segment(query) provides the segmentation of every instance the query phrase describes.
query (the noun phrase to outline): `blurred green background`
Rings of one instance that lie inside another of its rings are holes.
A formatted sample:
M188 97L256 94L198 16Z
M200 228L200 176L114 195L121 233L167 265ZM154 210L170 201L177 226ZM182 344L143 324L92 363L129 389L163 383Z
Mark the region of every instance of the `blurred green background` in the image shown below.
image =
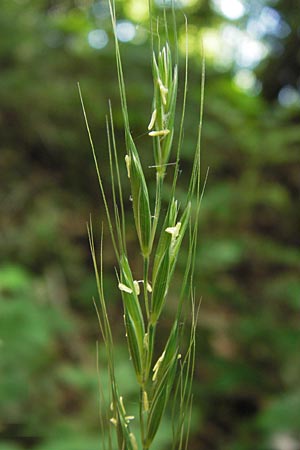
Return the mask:
M191 167L196 136L201 72L201 41L206 52L206 83L202 154L203 179L208 166L210 170L200 220L200 243L196 266L197 294L202 300L197 337L197 356L194 389L194 416L189 450L300 450L300 277L299 224L300 158L300 9L298 0L183 0L176 2L180 45L183 49L184 12L188 18L190 64L188 99L179 199ZM109 190L105 129L108 99L112 100L119 151L123 155L124 147L111 26L107 0L2 0L0 16L0 178L1 182L0 249L0 450L95 450L100 448L99 395L95 345L100 336L92 299L96 292L86 232L86 222L92 212L98 237L104 214L81 110L76 83L80 81L106 186ZM146 132L151 112L152 91L147 0L142 0L117 1L118 22L117 30L123 56L132 130L145 164L152 161ZM105 239L106 284L117 345L117 368L124 396L134 399L127 354L124 348L120 299L115 296L114 256L109 241ZM169 448L169 420L167 415L157 445L160 450ZM138 248L132 231L129 235L131 257L138 268ZM170 320L167 315L161 324L162 337L168 332L173 307L170 301ZM161 14L162 1L156 1L156 11ZM150 168L146 175L152 183ZM105 368L101 379L105 386Z

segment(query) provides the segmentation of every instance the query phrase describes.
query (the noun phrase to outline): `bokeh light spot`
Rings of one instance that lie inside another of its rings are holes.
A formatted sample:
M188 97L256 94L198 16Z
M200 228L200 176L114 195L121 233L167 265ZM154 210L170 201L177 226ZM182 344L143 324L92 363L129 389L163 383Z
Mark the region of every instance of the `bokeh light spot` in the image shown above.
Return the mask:
M100 29L96 29L89 32L88 37L88 42L91 47L98 50L103 48L107 45L108 41L108 36L105 30Z
M245 35L241 41L237 49L236 61L239 66L249 68L254 67L267 55L268 51L266 47L263 43L251 38L251 37Z
M213 0L212 2L215 9L222 14L222 15L231 20L236 20L242 17L245 13L246 12L244 4L239 0Z
M242 69L237 71L234 77L234 83L242 90L248 93L253 95L257 95L260 93L261 89L261 84L257 79L255 75L252 70L246 69Z
M300 106L300 95L299 91L292 86L289 85L285 85L280 91L278 95L278 100L281 106L286 107L291 107Z
M129 0L124 4L124 8L126 12L128 18L131 19L136 22L141 22L147 20L149 16L149 12L148 3L143 0Z
M128 21L119 21L116 26L116 28L117 38L122 42L128 42L134 39L135 35L136 35L136 31L135 27L132 22Z

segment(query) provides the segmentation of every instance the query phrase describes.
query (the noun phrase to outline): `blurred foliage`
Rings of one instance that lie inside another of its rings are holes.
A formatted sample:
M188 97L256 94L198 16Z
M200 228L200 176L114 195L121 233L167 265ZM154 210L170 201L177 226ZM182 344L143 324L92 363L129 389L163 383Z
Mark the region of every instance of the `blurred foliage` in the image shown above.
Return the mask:
M80 81L106 185L109 191L105 130L108 98L112 101L120 152L123 156L123 136L107 2L26 0L2 0L0 19L0 131L1 212L0 323L0 449L81 450L99 448L99 397L96 364L97 321L91 299L95 291L85 226L90 212L99 224L104 216L99 200L97 182L81 113L76 83ZM201 308L195 386L195 416L190 449L259 450L286 450L284 438L294 443L294 448L300 448L300 380L299 345L300 268L299 233L300 148L299 109L294 107L283 109L275 100L283 81L278 66L289 69L289 83L296 79L297 65L288 55L299 53L298 38L299 8L290 10L286 1L274 6L292 28L291 36L281 41L282 52L266 59L258 71L263 87L263 96L247 95L235 86L229 73L220 73L207 66L203 141L203 177L210 166L201 217L201 243L197 260L197 292L203 299ZM150 73L150 53L145 25L141 22L138 41L122 45L133 133L147 163L151 161L149 145L145 132L150 116L152 89ZM183 190L186 186L196 135L201 61L192 57L191 62L181 181ZM115 288L113 251L105 240L106 290L111 294L111 311L115 326L116 342L121 341L121 313L119 299L114 300ZM207 0L186 9L190 23L199 27L224 20L213 11ZM117 344L117 374L124 382L124 391L135 403L122 344ZM109 42L101 51L88 46L88 32L96 28L106 29ZM118 2L120 18L133 18L134 2ZM169 417L157 448L168 448ZM100 346L100 376L105 378ZM137 253L137 243L131 242L132 257ZM168 323L166 318L161 324L167 334Z

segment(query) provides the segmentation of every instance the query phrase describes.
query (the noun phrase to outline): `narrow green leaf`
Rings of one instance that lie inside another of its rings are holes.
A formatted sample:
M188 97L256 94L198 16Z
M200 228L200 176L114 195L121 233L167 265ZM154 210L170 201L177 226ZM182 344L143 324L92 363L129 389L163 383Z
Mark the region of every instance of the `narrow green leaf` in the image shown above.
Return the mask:
M165 409L167 399L168 391L166 387L166 384L162 383L156 393L155 397L152 402L148 418L147 429L147 435L146 442L149 447L157 432L160 423L162 418L163 413ZM165 379L167 379L167 374L165 374Z
M170 246L171 240L171 235L165 232L166 229L174 224L176 221L178 209L177 206L177 202L174 197L173 197L170 203L162 228L162 232L159 239L157 246L154 260L152 276L152 280L155 280L157 273L159 265L163 257L165 250Z
M178 338L179 326L177 321L174 322L174 323L167 342L164 352L164 357L160 365L159 370L158 370L156 379L159 381L164 373L169 369L170 365L171 365L177 360L178 348Z
M170 267L170 261L169 248L170 247L166 248L157 270L157 275L153 282L153 287L151 309L151 323L154 324L156 323L161 313L166 295L168 290L169 283Z
M122 255L120 259L121 281L121 286L119 283L119 287L122 293L122 297L124 306L124 310L125 322L128 344L134 367L136 372L137 378L140 383L142 382L142 376L144 345L143 346L145 333L144 320L139 301L135 291L134 282L129 264L126 256Z
M147 185L136 147L131 136L129 137L130 147L130 175L132 199L135 223L142 253L145 257L148 256L151 250L151 215L149 197Z
M178 235L174 241L171 245L170 260L170 270L172 276L174 270L177 259L183 238L184 238L185 232L190 220L191 210L191 202L188 202L188 203L179 221L181 224L180 229Z
M123 300L126 311L129 313L133 320L139 333L139 339L142 343L144 335L144 323L143 316L138 298L135 291L134 282L133 278L127 257L123 254L120 258L121 282L132 290L132 293L122 291Z
M125 311L124 318L126 329L128 345L130 353L136 374L139 383L141 384L143 377L143 363L142 365L143 357L143 349L141 349L140 344L138 337L138 333L134 322L131 317L128 313L128 311Z
M156 370L155 378L153 386L153 391L147 425L147 443L150 445L156 434L171 391L173 386L176 372L178 355L178 324L175 322L171 332L163 354Z

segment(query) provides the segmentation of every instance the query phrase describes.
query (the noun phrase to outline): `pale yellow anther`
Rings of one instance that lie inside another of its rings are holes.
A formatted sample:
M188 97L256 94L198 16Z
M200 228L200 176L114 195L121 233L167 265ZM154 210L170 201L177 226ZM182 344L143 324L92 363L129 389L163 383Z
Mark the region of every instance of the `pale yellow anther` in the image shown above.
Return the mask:
M160 136L165 136L169 134L170 132L170 130L169 129L165 129L163 130L159 130L151 131L147 134L150 134L148 135L153 137Z
M121 396L120 395L119 399L122 411L125 416L126 412L123 401L123 397Z
M131 157L129 155L125 155L125 161L126 165L127 173L128 178L130 178L130 174L131 162Z
M148 396L146 391L143 391L143 408L145 412L149 411L149 405Z
M162 52L164 63L165 70L167 71L168 67L167 60L167 56L166 49L167 48L163 47Z
M115 426L117 426L117 420L114 418L110 418L110 422Z
M172 235L172 239L176 239L179 233L181 226L181 222L179 222L173 227L169 227L165 229L165 233L166 232Z
M168 93L168 88L165 87L162 82L160 78L158 78L158 83L163 104L166 105L167 101L166 96Z
M119 283L118 286L119 289L124 292L131 294L133 292L131 288L122 283Z
M133 281L134 287L134 289L137 296L138 294L139 296L140 292L139 282L136 280Z
M143 340L144 347L147 349L148 349L149 343L149 337L148 333L145 333Z
M157 377L158 372L161 364L163 361L165 354L165 350L160 357L158 359L153 369L154 375L153 373L152 381L155 381Z
M149 282L147 282L147 291L150 293L152 293L152 288Z
M137 440L136 439L133 433L130 433L129 436L133 450L138 450Z
M148 130L151 130L153 127L154 126L157 115L157 111L155 108L154 111L152 113L149 125L148 126Z
M130 415L126 416L125 417L125 421L128 423L132 420L136 419L135 418L134 416Z

